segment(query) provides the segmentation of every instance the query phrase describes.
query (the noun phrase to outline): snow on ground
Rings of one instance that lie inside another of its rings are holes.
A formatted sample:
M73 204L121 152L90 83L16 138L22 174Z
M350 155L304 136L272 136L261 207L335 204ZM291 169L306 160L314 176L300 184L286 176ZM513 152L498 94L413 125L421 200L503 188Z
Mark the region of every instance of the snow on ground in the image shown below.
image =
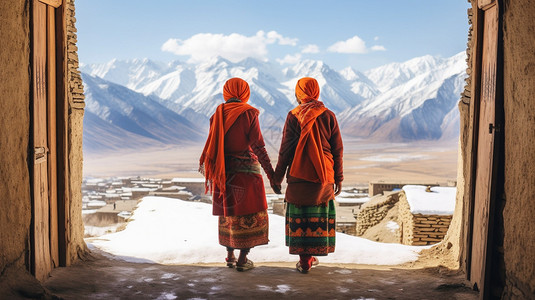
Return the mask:
M85 236L93 237L97 236L101 236L107 233L116 232L118 227L122 225L123 224L115 224L113 225L107 226L101 227L103 226L95 226L85 225L84 228L84 232Z
M453 215L455 207L456 193L456 187L431 187L431 192L426 192L426 186L418 185L407 185L402 188L406 195L412 214L437 215Z
M224 261L226 253L225 248L218 244L217 223L218 217L212 215L212 208L210 204L185 201L177 199L150 196L144 198L139 204L125 230L95 238L86 239L90 247L95 246L119 258L132 262L146 262L150 261L163 264L219 263ZM420 251L430 246L411 246L396 244L374 242L366 239L337 232L335 253L320 258L321 262L332 263L354 263L361 264L394 265L416 260ZM256 262L293 262L297 260L297 255L290 255L284 241L284 218L280 216L269 214L270 225L269 244L255 247L249 255L250 259Z
M394 233L395 232L399 229L399 224L397 222L393 221L388 221L388 224L387 222L386 226L390 231Z

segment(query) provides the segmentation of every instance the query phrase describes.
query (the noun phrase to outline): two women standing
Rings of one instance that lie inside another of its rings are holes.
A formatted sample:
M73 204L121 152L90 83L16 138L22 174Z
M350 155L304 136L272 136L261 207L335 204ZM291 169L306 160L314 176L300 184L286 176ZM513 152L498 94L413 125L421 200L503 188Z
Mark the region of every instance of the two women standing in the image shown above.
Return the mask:
M267 206L263 182L260 172L261 165L275 192L280 193L281 184L286 172L288 186L285 197L287 203L286 222L286 242L291 254L301 255L296 267L301 273L307 273L312 266L318 263L316 256L323 256L334 251L335 241L335 219L334 198L341 190L341 183L343 179L342 162L343 147L339 128L334 114L319 101L319 85L315 79L306 77L299 80L296 86L296 97L299 105L288 114L284 128L276 171L271 166L258 123L258 110L247 104L250 93L248 84L240 78L233 78L225 83L223 95L226 102L218 106L215 113L210 120L210 132L200 160L201 171L206 176L207 188L213 195L213 214L219 216L219 243L227 248L227 266L236 267L239 272L254 268L253 262L246 258L251 247L268 243L268 225ZM237 262L234 256L234 249L241 249Z

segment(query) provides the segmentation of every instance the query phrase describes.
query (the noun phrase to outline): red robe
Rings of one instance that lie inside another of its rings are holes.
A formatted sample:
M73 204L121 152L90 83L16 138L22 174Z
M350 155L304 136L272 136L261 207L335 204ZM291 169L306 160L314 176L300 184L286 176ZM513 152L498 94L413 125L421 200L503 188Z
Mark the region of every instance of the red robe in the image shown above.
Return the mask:
M301 206L313 206L327 203L330 200L334 199L334 185L331 183L322 184L308 181L294 177L287 173L291 166L295 153L296 147L300 137L300 125L296 117L289 111L283 131L283 136L279 153L278 162L273 179L275 184L280 184L286 174L288 184L285 195L286 202ZM334 178L335 183L343 182L343 147L340 130L334 113L327 109L315 121L319 128L322 148L325 154L329 156L331 155L334 162L333 166Z
M265 210L267 209L267 205L263 180L259 170L258 163L263 168L268 178L272 178L274 172L272 167L270 161L260 129L258 119L258 113L252 110L248 110L240 115L226 133L224 139L225 166L226 186L226 207L223 207L223 197L218 187L214 185L213 202L213 215L236 216L250 214Z

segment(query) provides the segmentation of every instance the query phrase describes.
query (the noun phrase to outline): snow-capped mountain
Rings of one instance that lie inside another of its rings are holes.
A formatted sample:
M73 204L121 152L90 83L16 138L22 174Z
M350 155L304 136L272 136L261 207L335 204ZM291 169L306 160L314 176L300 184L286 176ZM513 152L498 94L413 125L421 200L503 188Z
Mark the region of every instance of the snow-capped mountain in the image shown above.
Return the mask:
M375 83L373 82L361 72L357 71L350 67L348 67L340 71L341 76L347 80L351 82L351 91L356 94L361 95L365 99L370 99L378 95L379 91L377 88Z
M181 144L199 142L204 134L202 132L203 127L194 125L184 117L160 104L153 96L148 97L117 84L82 73L86 99L86 105L84 123L84 146L87 151L155 146L170 144Z
M80 69L89 75L101 78L127 87L133 90L137 90L139 86L143 86L168 73L179 66L181 63L177 61L166 63L151 60L144 58L146 59L134 59L122 61L120 60L114 59L107 63L101 64L81 65Z
M442 65L441 59L428 55L420 57L414 58L408 61L400 63L393 63L378 67L365 72L363 74L372 81L381 92L385 92L397 86L404 84L415 77L427 73L431 72ZM457 55L463 55L462 53Z
M294 93L295 85L299 78L306 77L311 77L315 78L320 86L320 90L321 100L325 103L328 108L337 113L357 105L365 99L365 93L361 94L352 90L352 82L358 82L365 86L367 83L355 79L351 81L346 79L339 73L332 69L323 62L319 61L305 60L289 68L285 68L283 71L286 80L283 84L287 87L289 96L293 99L295 98ZM371 86L369 89L373 89Z
M233 77L241 77L250 84L251 94L249 103L260 110L260 122L265 135L278 137L288 112L296 105L294 91L297 80L305 76L317 78L320 88L320 98L337 116L343 132L352 136L390 140L444 139L443 133L447 131L455 135L458 118L457 104L464 82L466 65L464 52L449 58L441 58L426 56L412 59L406 62L390 64L364 72L359 72L350 68L337 72L323 62L307 60L283 69L277 65L249 58L238 63L234 63L219 57L207 62L195 65L179 62L161 63L148 60L112 61L107 64L82 66L82 71L125 86L159 103L178 114L186 118L198 128L207 127L208 119L223 100L222 89L226 80Z
M359 105L345 111L339 115L339 120L345 133L349 135L368 138L373 137L378 139L400 141L426 139L435 140L441 138L445 122L454 122L458 117L457 103L464 86L466 64L464 52L452 57L444 59L427 56L410 60L405 63L388 65L366 72L367 76L377 87L381 91L378 95L363 102Z

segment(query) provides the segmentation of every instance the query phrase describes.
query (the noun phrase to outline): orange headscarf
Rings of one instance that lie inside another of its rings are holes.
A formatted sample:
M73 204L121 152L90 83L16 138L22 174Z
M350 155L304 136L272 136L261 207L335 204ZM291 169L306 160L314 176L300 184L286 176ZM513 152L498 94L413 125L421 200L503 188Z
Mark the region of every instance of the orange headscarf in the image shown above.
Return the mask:
M226 183L225 168L224 139L225 134L228 130L242 113L248 110L254 110L258 115L258 110L246 103L249 100L250 92L249 86L246 81L239 78L232 78L225 83L223 90L223 96L226 101L233 98L241 101L239 102L223 103L218 106L213 116L208 137L200 159L200 169L206 179L205 184L206 192L213 192L214 185L216 185L224 196L225 194L225 181Z
M322 183L334 183L334 172L333 167L334 163L331 155L324 153L321 141L321 133L315 119L327 109L322 102L318 101L320 88L317 82L314 78L306 77L298 81L296 87L296 96L302 103L290 112L297 118L301 128L301 134L296 149L294 158L289 173L291 176L313 182Z
M305 77L298 80L296 85L295 92L297 98L301 101L305 103L316 100L318 100L320 92L319 86L317 82L314 78L309 77Z

